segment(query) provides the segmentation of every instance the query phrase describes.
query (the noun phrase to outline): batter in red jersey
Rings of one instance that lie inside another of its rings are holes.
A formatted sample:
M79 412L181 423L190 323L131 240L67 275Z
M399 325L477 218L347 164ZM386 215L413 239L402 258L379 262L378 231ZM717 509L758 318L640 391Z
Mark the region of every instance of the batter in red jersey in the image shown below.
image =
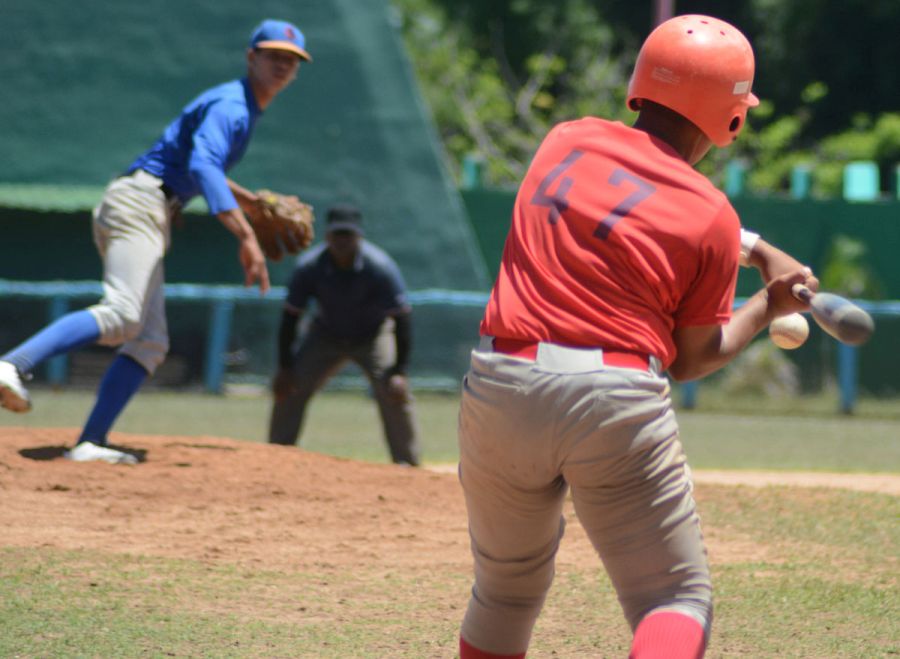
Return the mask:
M732 314L741 243L740 221L726 197L692 167L715 145L726 146L737 137L756 98L750 91L754 70L752 50L744 36L731 25L707 16L680 16L660 25L643 44L629 88L629 105L640 113L634 127L590 117L560 124L545 137L520 187L500 271L481 325L482 340L464 381L459 424L460 478L465 493L476 579L461 631L461 657L523 657L553 577L555 555L564 531L563 501L570 490L576 513L605 566L634 635L631 657L702 657L712 621L712 592L705 550L665 372L679 380L699 378L730 362L773 318L808 308L789 293L798 281L816 290L818 281L794 259L763 243L759 250L770 283Z
M638 129L592 117L556 126L541 145L519 190L500 272L482 327L482 334L573 346L614 348L659 357L665 369L674 359L673 328L680 325L712 325L727 322L731 311L738 264L740 222L726 197L664 141Z

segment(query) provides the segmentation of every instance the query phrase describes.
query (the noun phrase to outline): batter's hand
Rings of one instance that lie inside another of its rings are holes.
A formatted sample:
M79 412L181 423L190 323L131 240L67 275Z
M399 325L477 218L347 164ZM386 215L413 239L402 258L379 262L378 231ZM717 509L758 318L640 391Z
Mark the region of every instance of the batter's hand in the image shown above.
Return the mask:
M799 283L814 292L818 291L819 282L808 267L801 267L785 274L778 276L769 283L766 288L768 312L774 318L794 313L808 311L810 307L808 303L797 299L792 292L793 285Z
M787 253L761 239L756 244L750 255L750 264L758 269L763 280L767 284L779 276L792 273L802 269L804 265Z
M244 271L245 275L245 286L249 287L258 282L261 294L267 293L270 288L270 283L269 274L267 269L265 257L254 235L249 235L240 242L239 253L239 260Z
M290 368L280 368L273 379L272 384L272 391L276 401L281 402L290 396L295 390L292 373Z

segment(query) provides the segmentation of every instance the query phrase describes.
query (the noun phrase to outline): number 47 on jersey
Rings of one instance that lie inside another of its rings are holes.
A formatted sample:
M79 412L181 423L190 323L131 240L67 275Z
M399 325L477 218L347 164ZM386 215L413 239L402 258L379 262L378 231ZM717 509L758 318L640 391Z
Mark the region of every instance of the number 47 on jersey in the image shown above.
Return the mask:
M553 168L541 182L531 200L530 204L550 208L548 221L554 226L569 207L567 196L575 182L573 178L564 175L567 170L584 155L583 151L574 149L557 165ZM634 188L610 212L606 217L599 221L593 235L602 240L606 239L615 225L627 216L631 210L654 193L656 189L653 185L622 168L615 168L605 183L618 188L624 188L625 193L630 188ZM549 190L557 180L560 180L554 192L550 194Z

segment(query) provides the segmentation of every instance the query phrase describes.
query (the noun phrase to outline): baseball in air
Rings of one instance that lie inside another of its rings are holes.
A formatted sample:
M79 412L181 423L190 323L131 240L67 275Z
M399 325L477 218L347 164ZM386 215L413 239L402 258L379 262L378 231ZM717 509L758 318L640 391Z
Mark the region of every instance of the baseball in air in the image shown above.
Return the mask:
M794 349L800 347L807 340L809 333L809 326L807 320L799 313L795 313L779 317L772 321L769 326L769 331L770 337L773 343L780 348L785 349Z

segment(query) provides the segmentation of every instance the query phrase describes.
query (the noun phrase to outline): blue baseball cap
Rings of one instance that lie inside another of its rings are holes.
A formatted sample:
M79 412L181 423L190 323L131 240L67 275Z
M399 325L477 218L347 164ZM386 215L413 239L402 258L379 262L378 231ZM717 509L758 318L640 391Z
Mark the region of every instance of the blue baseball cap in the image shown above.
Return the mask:
M284 50L294 53L304 60L312 61L311 57L305 49L305 37L299 28L289 22L271 19L266 19L253 31L249 45L251 49L273 49Z

